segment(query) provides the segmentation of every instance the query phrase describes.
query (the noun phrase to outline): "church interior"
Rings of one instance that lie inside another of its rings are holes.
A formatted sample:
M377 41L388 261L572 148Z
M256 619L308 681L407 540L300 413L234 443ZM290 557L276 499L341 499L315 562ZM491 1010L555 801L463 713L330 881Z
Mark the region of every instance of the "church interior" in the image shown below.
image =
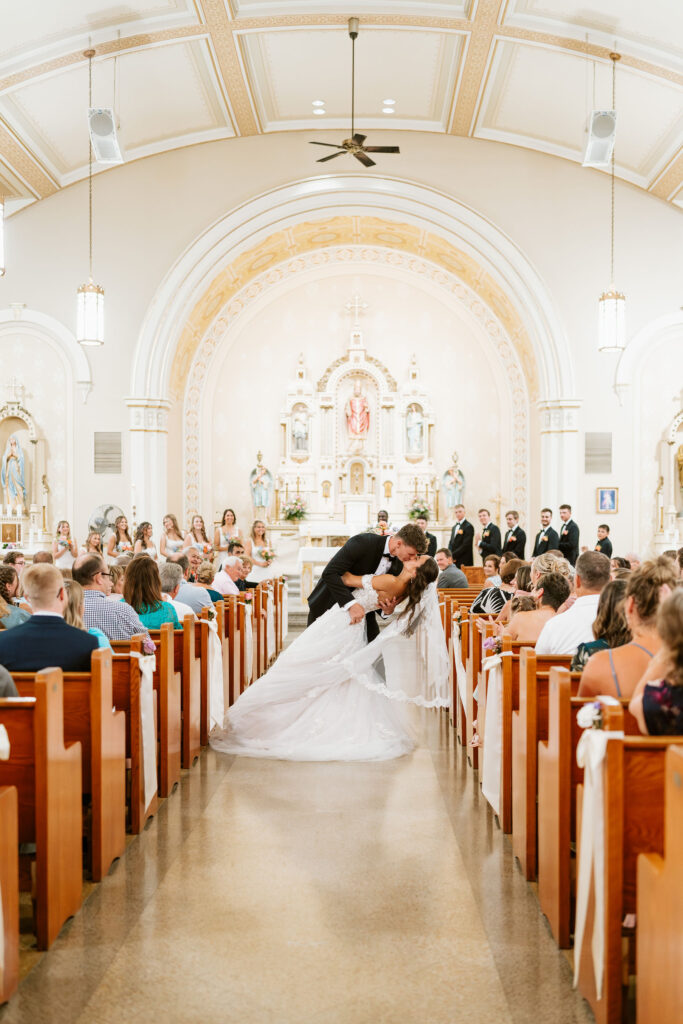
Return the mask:
M0 658L17 688L0 693L0 1023L101 1024L152 1020L303 1024L478 1021L669 1024L683 1019L683 735L642 737L618 683L585 732L607 736L598 767L577 766L579 705L586 691L571 653L524 644L477 607L483 588L506 584L499 556L523 527L521 562L548 556L546 509L561 553L569 521L579 525L562 619L590 589L576 559L607 553L628 610L655 579L655 608L628 623L628 643L662 643L673 660L661 672L683 693L681 654L657 609L683 587L683 5L660 0L358 0L353 7L335 0L41 0L5 6L0 34ZM233 705L305 635L310 596L350 537L379 531L390 562L397 530L424 519L431 545L466 574L462 590L436 584L448 669L448 699L406 711L417 739L413 753L386 761L280 760L221 753L209 740ZM207 587L213 601L145 634L107 634L86 674L54 661L12 668L5 611L33 612L26 574L49 562L77 584L79 560L101 557L106 594L145 551L159 567L163 602L169 602L163 563L197 550L179 585ZM463 560L453 546L463 516L477 531ZM81 720L70 703L83 675L89 696ZM500 529L497 552L485 542L492 524Z

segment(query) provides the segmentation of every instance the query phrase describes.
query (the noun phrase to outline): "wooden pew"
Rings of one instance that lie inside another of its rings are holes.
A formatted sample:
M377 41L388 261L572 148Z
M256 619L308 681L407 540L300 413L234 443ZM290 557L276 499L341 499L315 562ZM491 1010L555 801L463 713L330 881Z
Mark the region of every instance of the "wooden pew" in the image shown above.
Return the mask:
M4 955L0 963L0 1005L8 1001L16 990L18 985L19 961L19 881L18 858L18 808L17 789L13 786L1 786L0 791L0 890L2 917L4 927L3 942Z
M176 672L180 670L181 684L181 734L182 768L189 769L201 753L201 676L200 651L195 642L195 621L193 616L186 614L182 629L173 631L174 654L173 663Z
M283 627L284 595L285 581L284 577L279 577L274 580L275 586L274 594L275 596L275 614L276 636L276 657L281 652L283 645Z
M0 699L0 721L6 728L10 743L10 759L0 762L0 785L16 786L18 794L19 822L18 842L36 844L34 903L37 944L39 949L47 949L57 936L64 922L79 909L82 899L82 819L81 796L81 743L65 745L63 734L63 688L61 670L49 669L37 674L35 685L35 696L30 698Z
M228 696L226 702L226 707L232 705L239 694L239 666L240 656L239 652L240 640L238 625L238 603L235 596L225 596L223 605L224 615L224 632L223 637L227 644L223 647L224 669L224 679L227 679L228 687Z
M171 623L164 623L160 630L150 630L149 634L155 646L156 656L156 665L154 673L154 688L157 694L157 725L159 784L159 797L166 798L180 781L181 759L181 674L182 658L176 666L174 630ZM115 653L126 653L133 649L141 651L144 638L142 634L127 641L111 641ZM191 624L192 639L194 639L194 617L189 617Z
M90 673L63 673L63 731L66 744L80 742L82 754L82 793L91 800L91 814L87 833L89 866L93 881L100 881L113 863L125 850L125 762L126 728L124 711L114 711L112 683L112 652L106 648L93 652ZM15 673L13 677L20 697L35 696L36 673Z
M548 720L548 696L549 672L552 667L570 667L572 656L536 656L533 649L525 647L520 653L519 711L512 711L512 821L513 851L528 882L536 879L537 867L537 753L539 740L547 740Z
M131 640L128 652L115 652L112 661L112 687L114 706L125 712L126 757L129 765L127 786L128 820L130 831L135 835L141 832L149 818L155 814L158 806L157 793L146 805L144 787L144 763L142 734L141 693L141 679L139 662L135 654L142 654L142 636ZM155 725L158 717L155 708ZM154 697L158 700L158 694L155 690Z
M469 585L482 584L485 582L485 578L483 566L463 566L461 568L467 579Z
M477 625L478 619L484 619L488 617L470 613L469 618L467 660L466 664L467 684L467 696L465 709L466 725L466 738L468 759L472 768L476 770L479 766L478 748L471 745L474 735L474 721L477 720L478 711L474 696L474 692L477 686L482 656L482 634Z
M239 688L239 693L244 692L253 679L255 657L256 649L254 623L255 612L254 605L256 600L254 596L257 587L236 596L237 606L237 627L240 638L238 654L239 660L238 668ZM250 630L251 641L247 635Z
M593 901L589 901L586 925L580 957L578 988L591 1007L597 1024L619 1024L622 1020L622 926L625 916L636 913L636 868L640 853L663 855L664 829L664 790L666 753L670 746L683 741L683 737L664 737L626 736L608 742L604 766L604 882L605 894L604 919L604 973L601 999L597 997L591 950L595 912ZM623 729L623 710L617 707L610 715L609 727L613 730ZM582 787L577 788L577 818L580 823ZM581 827L577 824L577 864L580 857Z
M201 747L207 746L210 729L210 711L209 640L209 629L208 608L203 608L201 618L194 623L194 646L199 662L200 717L199 726L199 742ZM223 602L214 604L217 618L223 614ZM222 633L222 623L217 623L218 635L220 640Z
M659 1024L678 1024L683 1018L683 875L683 744L667 748L665 764L664 844L663 857L655 853L640 854L637 863L637 1019L643 1024L652 1020Z

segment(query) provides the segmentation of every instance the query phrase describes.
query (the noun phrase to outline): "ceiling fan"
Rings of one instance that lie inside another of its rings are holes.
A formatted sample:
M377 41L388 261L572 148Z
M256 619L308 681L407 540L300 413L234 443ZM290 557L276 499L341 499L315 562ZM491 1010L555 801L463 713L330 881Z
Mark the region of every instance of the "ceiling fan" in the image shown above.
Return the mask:
M399 146L363 146L367 136L355 132L355 41L358 35L359 25L359 19L354 17L348 20L348 29L352 44L352 76L351 99L351 135L339 145L321 142L310 142L310 144L334 148L337 152L321 158L315 162L326 162L348 152L366 167L375 166L375 162L366 154L373 153L387 153L396 154L400 152Z

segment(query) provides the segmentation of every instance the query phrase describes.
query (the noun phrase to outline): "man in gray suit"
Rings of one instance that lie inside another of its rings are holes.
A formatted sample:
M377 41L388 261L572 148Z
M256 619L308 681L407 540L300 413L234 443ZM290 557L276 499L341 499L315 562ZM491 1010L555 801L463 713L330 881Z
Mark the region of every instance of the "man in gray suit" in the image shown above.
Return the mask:
M10 674L4 667L0 666L0 698L9 698L18 696L18 692Z
M467 588L468 585L467 578L463 572L454 564L451 551L447 548L441 548L436 552L435 559L440 570L440 572L437 582L437 589Z

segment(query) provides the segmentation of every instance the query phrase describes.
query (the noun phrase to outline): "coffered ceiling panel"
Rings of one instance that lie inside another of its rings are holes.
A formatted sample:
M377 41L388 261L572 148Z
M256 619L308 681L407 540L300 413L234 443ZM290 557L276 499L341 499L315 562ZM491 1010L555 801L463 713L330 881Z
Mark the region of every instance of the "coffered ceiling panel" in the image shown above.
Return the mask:
M499 41L495 46L475 133L479 137L525 145L580 161L583 156L589 114L592 108L611 108L611 64L592 62L580 55L535 45ZM679 87L620 66L617 72L617 138L615 157L619 173L628 180L646 187L665 162L675 154L683 131L683 93Z
M592 0L588 3L573 3L569 0L508 0L503 21L506 25L581 39L586 39L619 49L620 45L662 59L668 58L672 66L680 67L683 56L683 4L678 0L665 0L659 3L652 0Z
M238 14L245 17L302 13L307 14L314 10L319 13L341 13L348 17L369 14L413 15L424 16L433 15L452 18L460 18L468 16L475 0L356 0L351 11L348 3L343 0L319 0L315 2L308 0L232 0L232 5ZM227 5L231 0L225 0Z
M151 146L156 150L203 139L224 138L233 134L216 80L207 42L197 41L156 47L123 55L117 59L118 87L114 88L114 59L99 61L93 67L93 106L115 106L120 123L120 139L127 158L143 155ZM27 140L43 164L64 184L81 176L87 170L88 152L87 120L88 73L87 64L42 78L0 97L0 114L16 133Z
M257 101L260 118L265 131L286 127L346 127L350 116L351 47L347 33L336 28L247 33L242 36L242 45ZM366 29L356 44L356 113L366 127L387 127L388 122L445 130L463 42L462 35L444 32ZM395 101L395 114L382 114L386 99ZM325 115L313 116L313 101L324 103Z
M53 0L43 3L29 2L25 0L10 0L2 4L2 29L0 33L0 68L5 69L19 58L30 55L34 60L39 53L44 57L72 49L75 40L92 36L94 42L118 32L128 34L197 23L199 17L193 0L128 0L124 3L104 0Z

